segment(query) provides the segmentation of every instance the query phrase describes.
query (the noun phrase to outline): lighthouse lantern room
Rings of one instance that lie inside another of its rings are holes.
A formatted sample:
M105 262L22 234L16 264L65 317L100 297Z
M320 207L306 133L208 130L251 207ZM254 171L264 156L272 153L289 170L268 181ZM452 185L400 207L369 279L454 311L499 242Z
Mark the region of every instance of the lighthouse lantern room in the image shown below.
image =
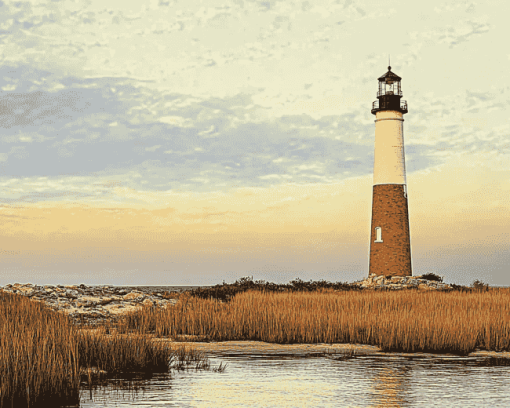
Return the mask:
M401 101L402 96L401 85L401 77L400 77L391 71L391 66L388 66L388 72L382 76L378 78L379 84L377 95L378 100L373 103L372 112L375 115L377 111L390 109L399 111L403 113L407 113L407 101Z

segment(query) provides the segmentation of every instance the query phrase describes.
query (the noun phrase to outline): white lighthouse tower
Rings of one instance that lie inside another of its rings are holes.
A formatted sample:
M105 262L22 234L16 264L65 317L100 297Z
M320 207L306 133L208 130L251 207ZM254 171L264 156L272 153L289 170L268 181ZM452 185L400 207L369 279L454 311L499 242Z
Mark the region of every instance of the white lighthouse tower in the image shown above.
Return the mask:
M375 143L373 189L372 215L370 241L370 253L369 274L400 276L412 276L407 191L406 181L403 128L403 116L407 111L407 102L402 100L401 78L391 71L391 66L388 66L388 72L379 78L379 89L377 95L378 100L373 103L371 112L376 116L375 123Z

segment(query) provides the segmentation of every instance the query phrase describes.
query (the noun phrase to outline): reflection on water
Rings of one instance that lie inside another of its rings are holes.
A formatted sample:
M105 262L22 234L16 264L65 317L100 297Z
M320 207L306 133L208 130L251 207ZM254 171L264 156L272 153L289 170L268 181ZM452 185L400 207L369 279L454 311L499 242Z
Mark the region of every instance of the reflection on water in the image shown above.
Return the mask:
M136 378L124 384L124 388L135 386L133 390L113 390L115 383L92 390L82 389L80 407L288 407L420 407L424 406L457 407L510 407L510 367L497 359L488 360L478 357L409 357L396 354L391 356L363 356L350 359L336 359L317 355L311 358L290 356L210 354L211 366L218 366L220 362L229 363L224 373L204 371L175 372L171 374L155 374L150 378ZM498 365L491 365L495 360Z

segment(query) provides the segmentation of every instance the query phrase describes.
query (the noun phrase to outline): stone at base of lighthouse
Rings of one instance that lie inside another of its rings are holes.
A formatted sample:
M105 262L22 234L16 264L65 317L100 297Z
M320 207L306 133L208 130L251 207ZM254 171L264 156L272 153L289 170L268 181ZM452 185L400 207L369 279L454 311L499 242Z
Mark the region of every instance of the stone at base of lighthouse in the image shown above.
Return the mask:
M408 208L408 202L405 192L405 185L401 184L380 184L373 187L372 219L372 226L370 248L370 255L369 274L400 276L412 276ZM380 229L378 238L376 228Z

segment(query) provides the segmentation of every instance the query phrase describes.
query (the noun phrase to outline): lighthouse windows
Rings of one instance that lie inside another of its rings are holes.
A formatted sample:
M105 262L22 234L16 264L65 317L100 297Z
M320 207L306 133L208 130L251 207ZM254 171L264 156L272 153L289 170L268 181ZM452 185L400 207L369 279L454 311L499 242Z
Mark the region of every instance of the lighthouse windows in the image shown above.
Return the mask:
M381 227L377 227L375 228L376 236L376 240L373 242L377 243L381 243L383 242L382 237L382 229Z

